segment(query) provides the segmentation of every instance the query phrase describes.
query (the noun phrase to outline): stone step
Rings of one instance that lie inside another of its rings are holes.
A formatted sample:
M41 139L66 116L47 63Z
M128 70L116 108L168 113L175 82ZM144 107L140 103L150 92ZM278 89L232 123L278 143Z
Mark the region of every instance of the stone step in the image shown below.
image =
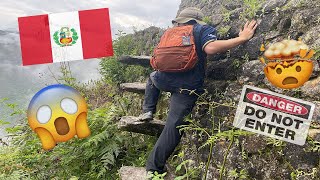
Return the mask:
M118 123L118 128L121 130L125 131L139 133L154 136L159 136L161 133L165 125L165 122L158 120L154 119L154 120L148 122L144 122L139 119L138 117L130 116L123 116Z
M117 60L120 62L124 64L131 65L139 65L145 67L150 67L150 58L152 57L148 56L122 56Z
M120 84L120 88L125 91L130 92L142 94L144 94L146 87L146 83L134 82L136 83L126 83Z
M144 167L140 167L126 166L122 166L119 171L120 177L121 180L145 180L147 179L147 175L146 170ZM164 180L174 180L174 175L172 173L168 172L164 178Z

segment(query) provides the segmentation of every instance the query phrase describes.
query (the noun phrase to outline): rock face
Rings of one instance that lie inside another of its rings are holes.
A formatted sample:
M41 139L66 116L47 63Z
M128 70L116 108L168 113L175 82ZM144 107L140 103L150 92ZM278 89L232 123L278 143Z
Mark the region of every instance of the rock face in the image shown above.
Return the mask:
M254 37L247 43L231 50L230 55L234 58L242 59L245 57L251 59L256 59L259 54L259 48L262 42L274 42L289 36L293 39L300 37L310 46L313 48L319 47L320 39L320 27L319 15L320 9L318 0L313 1L295 0L267 0L263 1L217 0L182 0L179 11L187 7L197 7L201 9L210 21L208 23L215 26L218 31L219 39L226 39L238 36L240 26L244 24L246 19L257 19L260 24Z
M304 146L300 146L271 139L264 136L254 134L238 137L236 141L230 148L226 161L223 179L261 179L265 180L276 179L320 179L320 138L320 88L319 64L314 61L314 71L309 82L300 88L292 90L285 90L277 88L270 84L264 74L263 65L258 59L260 52L261 43L273 43L289 37L295 39L300 38L313 49L320 49L320 0L312 1L284 0L247 1L233 0L182 0L179 11L187 7L198 7L203 11L209 24L216 27L219 39L226 39L237 37L239 32L239 27L245 23L245 19L257 19L259 26L254 37L248 42L225 53L208 57L206 88L210 95L210 99L220 103L227 103L232 102L236 105L239 100L243 85L250 85L266 89L289 96L313 102L316 106L312 121L312 127L309 132L309 140ZM218 179L222 164L231 140L222 138L214 144L207 179ZM219 128L226 130L231 130L235 109L221 109L215 109L215 117L224 119ZM207 106L201 110L198 107L195 119L201 123L202 127L210 128L213 126L207 121L212 118L208 113ZM186 156L197 162L206 162L209 154L209 148L201 150L198 156L191 152ZM205 139L193 138L188 133L182 143L195 144L199 148L203 143Z

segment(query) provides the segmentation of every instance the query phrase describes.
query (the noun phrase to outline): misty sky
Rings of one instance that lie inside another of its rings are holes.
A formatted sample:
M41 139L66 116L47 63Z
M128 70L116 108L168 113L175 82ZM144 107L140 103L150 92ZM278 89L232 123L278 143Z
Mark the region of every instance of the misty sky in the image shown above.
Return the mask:
M138 29L142 29L154 25L160 27L165 27L170 26L172 20L176 15L181 0L0 0L0 29L4 29L17 30L17 17L53 13L64 12L106 7L110 8L111 23L113 35L119 30L123 30L127 32L132 31L132 26Z

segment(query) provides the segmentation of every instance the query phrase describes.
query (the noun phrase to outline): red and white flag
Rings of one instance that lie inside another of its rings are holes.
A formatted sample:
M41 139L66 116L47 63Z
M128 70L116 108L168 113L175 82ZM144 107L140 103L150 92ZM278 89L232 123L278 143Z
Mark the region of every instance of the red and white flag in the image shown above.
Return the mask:
M108 7L103 9L87 10L81 11L61 13L24 17L18 17L23 66L28 65L50 63L77 60L113 56L112 40Z

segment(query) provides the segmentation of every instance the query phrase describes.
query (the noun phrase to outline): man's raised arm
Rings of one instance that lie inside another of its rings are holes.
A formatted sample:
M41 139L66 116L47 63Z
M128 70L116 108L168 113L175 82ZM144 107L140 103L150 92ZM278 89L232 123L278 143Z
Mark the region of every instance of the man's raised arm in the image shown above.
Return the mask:
M252 38L258 25L256 21L254 20L250 21L252 22L247 21L243 29L241 28L240 30L239 37L227 40L218 40L211 42L204 47L204 51L207 52L205 53L211 55L219 53L224 52L239 45L244 43Z

